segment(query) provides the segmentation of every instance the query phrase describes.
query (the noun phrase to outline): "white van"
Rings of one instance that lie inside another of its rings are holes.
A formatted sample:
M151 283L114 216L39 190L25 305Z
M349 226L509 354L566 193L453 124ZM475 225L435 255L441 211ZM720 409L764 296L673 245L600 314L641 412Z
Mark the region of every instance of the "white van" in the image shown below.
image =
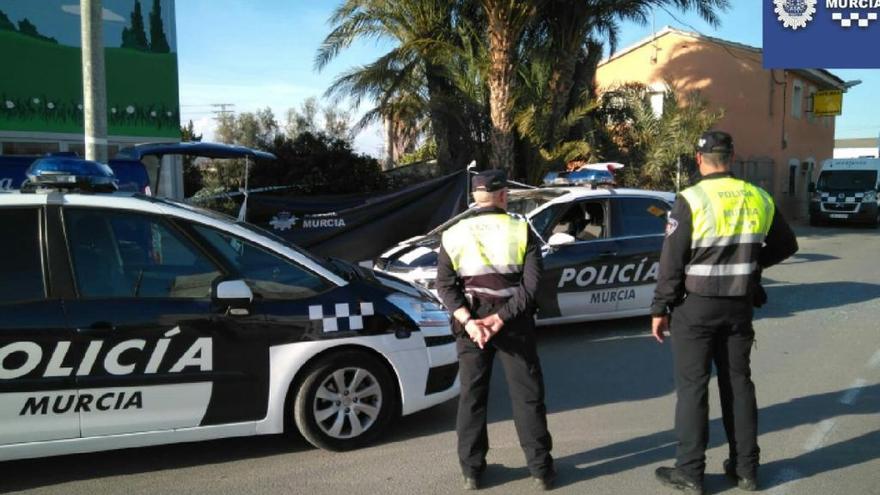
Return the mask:
M817 183L811 184L810 225L816 225L828 221L837 221L869 224L876 228L880 223L880 208L878 208L878 191L880 191L880 158L859 158L857 159L831 159L824 162Z

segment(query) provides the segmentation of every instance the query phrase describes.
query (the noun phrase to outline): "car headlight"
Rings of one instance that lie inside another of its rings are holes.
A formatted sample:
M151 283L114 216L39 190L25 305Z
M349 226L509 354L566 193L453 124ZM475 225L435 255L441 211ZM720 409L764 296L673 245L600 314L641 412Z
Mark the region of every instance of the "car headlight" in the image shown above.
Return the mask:
M863 198L863 202L869 202L876 201L877 197L877 192L873 190L871 190L866 192Z
M387 300L399 308L421 327L437 327L448 326L450 323L450 317L443 306L434 301L414 298L403 294L395 294L388 296Z
M822 194L818 192L815 192L811 193L811 201L816 202L820 202L821 200Z

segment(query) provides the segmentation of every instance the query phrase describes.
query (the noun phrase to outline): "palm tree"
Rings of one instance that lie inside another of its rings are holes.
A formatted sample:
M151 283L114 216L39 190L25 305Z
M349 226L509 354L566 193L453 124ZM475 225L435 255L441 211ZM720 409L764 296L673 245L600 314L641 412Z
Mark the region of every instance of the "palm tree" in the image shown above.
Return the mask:
M614 144L607 148L616 150L616 154L605 158L629 164L624 173L624 183L670 191L675 188L676 164L680 158L687 160L693 156L694 144L702 133L708 130L723 117L723 110L712 110L704 99L696 92L684 93L669 85L664 101L662 114L657 115L649 100L647 87L640 84L627 84L605 93L598 114L602 117L604 136Z
M345 48L358 38L390 39L397 45L374 62L352 69L338 77L327 93L331 95L352 97L356 106L366 97L374 99L378 105L365 117L376 120L399 112L394 108L409 94L418 94L430 121L430 126L438 148L438 159L446 168L458 168L470 159L471 147L463 129L454 117L457 111L455 105L460 98L449 71L449 61L455 59L460 48L454 24L457 16L456 3L444 0L346 0L334 13L329 22L334 26L320 47L315 60L316 69L322 69Z

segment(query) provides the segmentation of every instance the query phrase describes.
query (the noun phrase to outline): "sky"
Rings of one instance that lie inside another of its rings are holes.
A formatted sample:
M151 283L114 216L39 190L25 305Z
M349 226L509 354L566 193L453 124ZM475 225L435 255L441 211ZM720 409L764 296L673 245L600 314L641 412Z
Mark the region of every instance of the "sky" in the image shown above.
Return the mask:
M288 108L297 107L309 96L321 97L338 75L356 66L371 62L389 50L389 42L359 42L343 52L319 73L314 68L314 57L321 42L331 29L327 21L340 0L176 0L181 113L183 121L193 120L196 130L211 139L215 113L211 104L229 103L236 112L252 111L269 106L282 123ZM658 31L667 25L758 47L762 45L761 0L733 0L731 9L722 14L722 25L716 28L705 23L695 14L656 10L653 23L645 25L626 23L622 25L619 46L620 50L650 35L653 27ZM845 81L861 80L862 84L851 89L845 96L843 115L837 118L836 138L877 137L880 132L880 95L880 69L860 70L831 70ZM379 157L383 148L381 128L374 126L363 131L355 138L355 149ZM352 113L357 116L369 109L366 102Z

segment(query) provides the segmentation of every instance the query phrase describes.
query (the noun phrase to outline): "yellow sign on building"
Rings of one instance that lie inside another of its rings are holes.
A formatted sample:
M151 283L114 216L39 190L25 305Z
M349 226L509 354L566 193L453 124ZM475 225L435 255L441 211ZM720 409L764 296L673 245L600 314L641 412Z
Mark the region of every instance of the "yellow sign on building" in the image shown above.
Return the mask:
M842 107L843 95L842 91L820 91L814 94L813 101L813 114L818 117L825 116L836 116L842 114Z

